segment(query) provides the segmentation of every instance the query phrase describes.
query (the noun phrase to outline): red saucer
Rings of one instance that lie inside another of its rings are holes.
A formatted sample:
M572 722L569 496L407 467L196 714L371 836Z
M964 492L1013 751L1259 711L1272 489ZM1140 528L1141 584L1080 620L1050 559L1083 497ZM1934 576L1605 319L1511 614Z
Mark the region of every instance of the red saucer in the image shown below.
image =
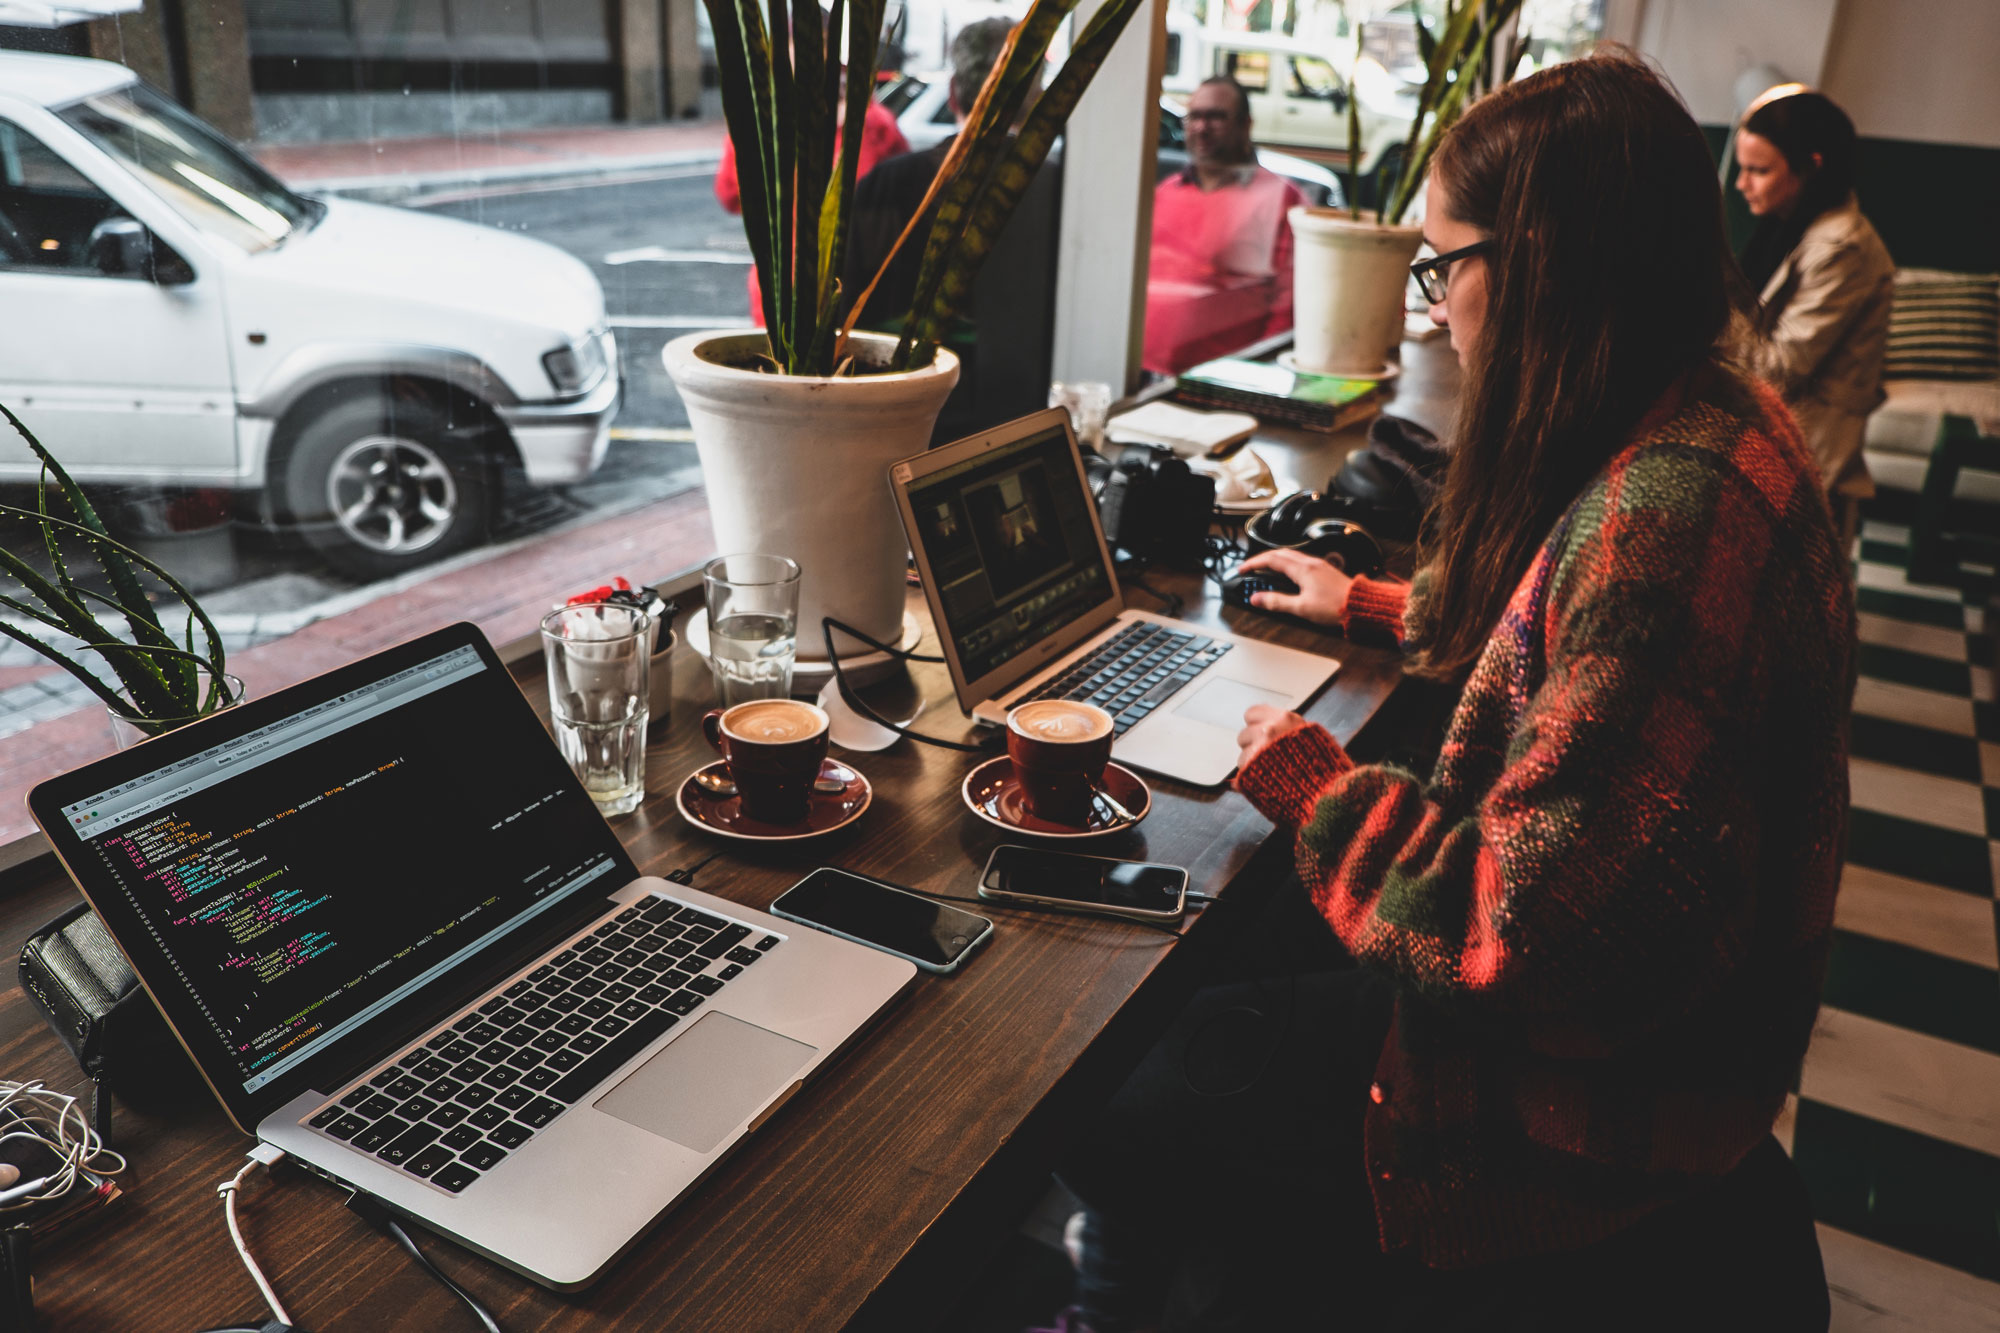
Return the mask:
M1106 764L1103 789L1133 816L1127 820L1114 815L1103 800L1094 801L1087 823L1081 827L1044 820L1030 812L1010 758L1003 755L976 766L966 777L961 788L962 799L976 816L1007 831L1051 838L1076 839L1100 837L1128 829L1142 820L1150 809L1151 795L1145 783L1133 772L1115 763Z
M756 841L796 840L819 836L843 827L859 818L872 801L872 789L864 775L831 757L822 763L820 777L840 780L844 785L840 793L817 792L811 796L806 819L795 825L779 825L755 819L743 811L740 795L717 796L699 785L691 772L676 793L676 806L687 821L724 837ZM726 773L726 763L718 760L695 772L717 770Z

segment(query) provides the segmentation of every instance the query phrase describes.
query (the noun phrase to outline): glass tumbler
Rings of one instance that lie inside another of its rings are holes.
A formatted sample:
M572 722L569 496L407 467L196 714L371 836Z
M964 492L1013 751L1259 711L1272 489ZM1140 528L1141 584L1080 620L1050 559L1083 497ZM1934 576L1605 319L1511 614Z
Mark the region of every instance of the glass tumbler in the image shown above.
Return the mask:
M634 811L644 798L644 755L648 714L651 617L636 607L607 603L570 605L551 612L541 622L553 726L560 750L602 814L612 816Z
M726 708L757 699L790 697L795 655L801 567L786 557L754 553L716 557L704 569L709 655L719 707Z

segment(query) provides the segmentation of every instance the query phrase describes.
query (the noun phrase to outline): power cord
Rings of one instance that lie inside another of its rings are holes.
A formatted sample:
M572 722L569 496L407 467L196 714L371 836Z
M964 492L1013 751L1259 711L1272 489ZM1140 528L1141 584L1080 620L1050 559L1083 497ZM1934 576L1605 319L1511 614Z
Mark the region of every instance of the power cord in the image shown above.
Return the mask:
M822 631L829 660L841 698L861 716L903 737L936 747L969 753L984 754L997 752L1006 743L1003 735L983 743L970 744L922 734L884 718L861 698L847 680L832 636L836 629L879 651L904 661L943 662L942 656L919 654L886 644L832 617L822 617Z
M224 1199L226 1224L234 1247L272 1313L273 1319L258 1325L241 1324L207 1331L205 1333L301 1333L282 1306L272 1286L253 1257L243 1236L236 1209L236 1194L249 1174L261 1165L268 1169L284 1159L283 1151L262 1143L252 1149L244 1166L231 1178L218 1185L218 1194Z
M347 1199L346 1206L373 1226L389 1235L411 1258L462 1302L478 1321L485 1333L501 1333L500 1326L480 1302L435 1265L419 1248L403 1226L376 1197L357 1189Z

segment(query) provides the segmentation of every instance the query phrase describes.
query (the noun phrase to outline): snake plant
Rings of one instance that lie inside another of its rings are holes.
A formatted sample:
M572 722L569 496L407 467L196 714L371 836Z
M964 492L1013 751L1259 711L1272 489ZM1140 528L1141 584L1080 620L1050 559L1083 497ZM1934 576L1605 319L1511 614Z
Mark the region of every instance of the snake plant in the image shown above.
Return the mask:
M0 404L0 414L26 442L41 465L34 510L0 503L0 517L34 528L52 571L46 574L12 550L0 545L0 570L21 586L22 596L0 595L0 610L80 644L111 672L111 680L11 619L0 619L0 633L21 643L65 669L141 732L152 735L238 701L226 694L224 648L218 631L185 587L150 559L111 537L82 490L13 411ZM151 574L186 613L180 643L170 634L139 574ZM80 553L95 565L112 595L106 596L78 579L76 559ZM130 640L113 633L99 621L100 609L122 616ZM67 519L51 503L58 498L67 509ZM196 625L201 630L201 648L196 648Z
M835 0L824 27L814 0L704 0L713 26L725 119L736 149L746 231L758 274L772 367L786 374L823 376L855 369L845 345L882 273L850 302L840 288L864 120L873 84L886 0ZM1006 43L923 203L883 263L883 270L935 204L936 217L926 237L913 305L888 370L905 370L930 364L941 333L970 293L975 274L1085 89L1141 0L1107 0L1091 17L1054 80L1022 117L1052 39L1078 0L1035 0ZM839 56L843 26L848 61L844 91ZM840 135L841 117L856 133Z
M1419 53L1426 66L1426 77L1394 180L1386 185L1376 219L1391 226L1401 221L1420 188L1436 148L1485 79L1485 68L1495 36L1506 28L1520 10L1523 0L1448 0L1442 31L1434 35L1420 16L1415 24ZM1491 84L1505 83L1518 65L1523 46L1517 33ZM1360 140L1359 120L1350 97L1348 162L1351 168L1359 160ZM1351 175L1348 181L1350 206L1355 198Z

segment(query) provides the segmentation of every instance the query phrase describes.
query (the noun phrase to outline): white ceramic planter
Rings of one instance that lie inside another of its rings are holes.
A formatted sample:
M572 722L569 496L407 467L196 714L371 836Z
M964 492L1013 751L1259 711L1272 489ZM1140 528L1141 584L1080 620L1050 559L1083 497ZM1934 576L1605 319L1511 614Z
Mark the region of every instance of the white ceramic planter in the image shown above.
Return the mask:
M1294 357L1300 369L1328 374L1370 377L1382 373L1389 353L1401 342L1408 268L1421 244L1421 228L1356 221L1343 210L1297 207L1288 213L1294 237Z
M923 451L960 368L954 355L940 348L930 367L898 374L827 378L781 376L737 368L727 363L767 349L764 333L693 333L666 344L661 357L687 408L703 470L718 553L757 552L788 556L801 566L798 657L825 661L821 618L830 615L886 643L900 638L905 601L907 544L887 481L890 464ZM856 334L855 341L886 361L895 339L882 335ZM869 650L840 635L840 652Z

